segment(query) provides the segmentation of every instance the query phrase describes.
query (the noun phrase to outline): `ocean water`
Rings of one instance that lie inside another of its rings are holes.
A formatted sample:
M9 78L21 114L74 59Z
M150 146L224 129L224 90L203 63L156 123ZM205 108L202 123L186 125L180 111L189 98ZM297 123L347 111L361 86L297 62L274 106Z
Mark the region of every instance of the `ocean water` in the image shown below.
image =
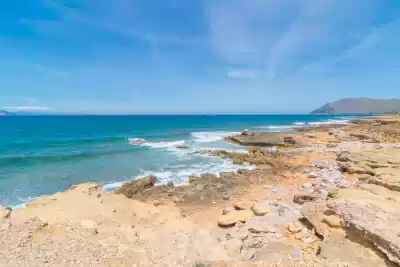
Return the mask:
M217 116L8 116L0 117L0 205L18 207L44 194L51 194L68 189L71 185L87 182L95 182L103 186L104 190L111 192L125 182L150 174L156 175L160 184L172 181L176 184L186 184L189 176L207 172L217 174L222 171L234 171L240 168L254 168L254 166L236 166L229 160L194 154L197 150L212 149L223 149L233 151L246 151L242 147L225 142L224 137L237 133L246 128L252 131L287 131L291 126L315 125L333 122L345 121L354 116L308 115L221 115ZM178 145L187 145L190 149L178 149Z

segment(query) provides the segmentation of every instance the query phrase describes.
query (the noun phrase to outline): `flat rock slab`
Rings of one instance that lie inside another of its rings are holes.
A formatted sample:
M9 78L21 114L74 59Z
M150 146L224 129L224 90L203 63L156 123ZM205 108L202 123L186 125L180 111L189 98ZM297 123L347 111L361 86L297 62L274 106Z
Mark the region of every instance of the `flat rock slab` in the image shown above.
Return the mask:
M361 189L351 188L340 190L336 199L329 201L328 205L336 214L340 215L344 223L350 231L354 231L364 238L370 241L392 261L400 265L400 205L398 202L386 199L385 196L378 195Z
M351 236L345 236L344 233L335 232L330 235L330 238L323 241L320 245L320 252L318 256L320 260L320 266L327 267L335 267L339 266L358 267L360 266L367 267L388 266L393 267L397 265L387 260L383 254L379 251L376 251L363 241Z
M283 136L281 133L272 133L264 132L262 133L251 133L251 135L246 135L232 136L227 139L231 141L245 146L270 146L283 145L285 144Z

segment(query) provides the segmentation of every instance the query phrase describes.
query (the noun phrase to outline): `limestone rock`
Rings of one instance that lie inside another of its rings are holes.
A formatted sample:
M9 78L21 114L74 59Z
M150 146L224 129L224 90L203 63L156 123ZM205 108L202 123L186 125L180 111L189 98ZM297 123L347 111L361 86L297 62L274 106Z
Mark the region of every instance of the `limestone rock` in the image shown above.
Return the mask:
M302 193L304 194L298 194L294 195L293 201L296 203L301 204L303 204L307 202L312 202L316 200L317 200L317 196L316 196L313 194L308 194Z
M342 227L341 222L341 220L339 216L333 215L329 215L331 216L327 216L324 218L324 222L328 224L330 227L335 228L340 228Z
M304 228L302 224L301 226L301 224L297 222L292 222L294 223L289 224L288 229L291 233L297 233L301 232Z
M226 227L229 226L231 226L237 223L238 222L245 222L249 220L253 217L253 213L251 211L247 210L242 210L238 211L234 211L224 215L219 216L218 225Z
M305 219L307 219L310 224L313 225L314 229L315 229L316 233L322 236L327 236L329 232L327 226L322 221L324 220L325 216L324 212L325 212L327 208L325 203L323 202L319 202L321 203L315 203L308 205L304 207L300 210Z
M271 227L268 227L260 225L251 225L253 226L249 227L248 231L252 233L275 233L276 231L276 229Z
M251 208L252 207L252 203L249 201L246 200L242 200L237 202L234 204L235 209L240 210L246 210Z
M239 211L234 212L235 216L236 215L238 221L242 222L246 222L253 218L253 213L249 210L241 210Z
M255 203L252 207L252 209L255 215L259 216L263 216L271 211L270 210L270 209L264 205L260 203Z
M133 198L131 197L139 192L152 187L155 185L157 178L154 176L146 176L148 177L141 178L137 180L127 183L121 186L115 193L118 194L122 194L129 198Z

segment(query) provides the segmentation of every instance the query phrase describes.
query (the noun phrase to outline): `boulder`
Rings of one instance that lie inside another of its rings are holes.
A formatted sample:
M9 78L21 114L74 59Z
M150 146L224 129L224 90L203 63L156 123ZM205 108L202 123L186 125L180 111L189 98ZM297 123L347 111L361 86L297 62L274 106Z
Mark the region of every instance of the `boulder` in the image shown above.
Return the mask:
M157 179L155 176L146 176L148 177L141 178L137 180L127 183L123 185L119 189L114 192L117 194L122 194L131 199L133 195L137 194L137 193L149 188L154 187L155 184Z

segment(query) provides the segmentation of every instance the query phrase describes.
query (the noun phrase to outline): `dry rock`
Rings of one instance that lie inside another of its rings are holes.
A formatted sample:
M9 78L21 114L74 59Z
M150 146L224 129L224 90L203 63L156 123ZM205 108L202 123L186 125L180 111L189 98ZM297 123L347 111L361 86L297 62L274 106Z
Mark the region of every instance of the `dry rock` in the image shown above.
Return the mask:
M270 210L270 209L261 203L255 203L252 207L252 211L253 211L255 215L259 216L263 216L271 211Z
M237 202L234 204L235 209L240 210L246 210L251 208L252 207L252 203L249 201L246 200L242 200Z

